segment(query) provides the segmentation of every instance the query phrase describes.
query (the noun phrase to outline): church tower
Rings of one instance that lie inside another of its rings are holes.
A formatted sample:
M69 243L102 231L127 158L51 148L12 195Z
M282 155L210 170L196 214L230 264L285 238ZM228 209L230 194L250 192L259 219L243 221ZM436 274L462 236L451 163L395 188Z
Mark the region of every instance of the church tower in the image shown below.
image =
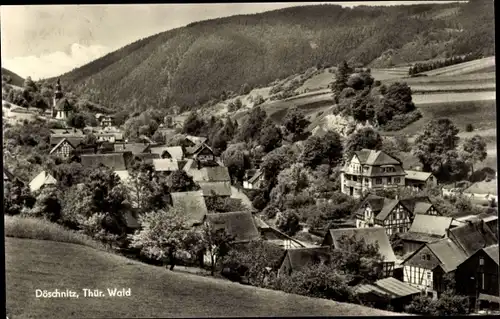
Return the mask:
M71 106L70 106L68 101L64 96L60 82L60 79L58 79L55 89L54 94L53 100L52 115L54 117L57 119L65 120L69 115L71 111Z

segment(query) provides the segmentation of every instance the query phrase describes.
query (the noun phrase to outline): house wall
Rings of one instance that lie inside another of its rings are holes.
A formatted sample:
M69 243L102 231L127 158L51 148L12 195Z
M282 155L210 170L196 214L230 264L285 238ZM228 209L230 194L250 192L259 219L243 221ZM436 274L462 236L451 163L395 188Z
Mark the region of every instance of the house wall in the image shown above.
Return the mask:
M398 204L384 221L384 227L386 230L386 232L389 237L395 233L403 233L408 231L411 225L411 213L404 207L400 204Z
M499 267L484 251L480 250L460 265L457 268L456 272L457 292L467 296L474 300L473 305L479 293L499 296L499 287L498 283ZM484 258L484 265L480 266L480 258Z
M404 262L404 281L413 286L426 291L433 291L434 286L433 283L433 274L432 270L441 263L434 254L430 250L427 246L426 246L421 249L409 259Z
M363 219L358 216L356 218L356 228L363 228L372 227L374 224L374 214L372 208L367 203L364 207L363 214Z
M378 174L383 168L374 166L370 171L369 166L362 166L355 154L347 166L345 171L341 173L341 192L355 198L360 198L364 192L370 189L395 188L402 186L405 186L404 172L401 166L395 165L395 171L401 175L376 177L372 174ZM353 191L351 192L351 187Z

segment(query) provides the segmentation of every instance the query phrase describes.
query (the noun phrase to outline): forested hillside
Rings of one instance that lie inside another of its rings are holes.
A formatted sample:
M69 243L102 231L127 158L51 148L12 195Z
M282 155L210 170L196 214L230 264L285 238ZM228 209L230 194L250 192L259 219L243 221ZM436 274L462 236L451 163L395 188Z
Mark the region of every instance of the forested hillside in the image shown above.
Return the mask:
M4 81L9 84L11 84L17 86L22 86L24 82L24 79L20 76L13 72L4 68L1 68L2 80L3 83Z
M176 104L183 109L199 107L211 99L217 99L231 91L239 93L243 88L263 86L277 79L301 72L312 66L321 67L335 65L346 59L353 66L374 64L380 67L388 67L397 62L410 62L476 52L485 56L494 54L494 10L492 1L472 1L464 4L428 4L407 6L343 8L339 6L329 5L296 7L252 15L236 16L199 22L138 41L62 76L62 81L68 84L78 93L88 93L94 102L119 110L139 111L152 107L166 108ZM419 50L412 49L418 44Z

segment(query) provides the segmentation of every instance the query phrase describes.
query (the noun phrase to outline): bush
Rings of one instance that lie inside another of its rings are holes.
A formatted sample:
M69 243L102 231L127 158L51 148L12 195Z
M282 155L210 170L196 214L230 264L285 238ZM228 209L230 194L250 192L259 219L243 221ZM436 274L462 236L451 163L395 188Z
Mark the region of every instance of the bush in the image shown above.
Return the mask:
M404 128L410 124L418 120L422 117L422 115L419 110L415 110L409 113L395 115L389 122L382 126L382 128L386 131L398 131Z
M50 240L58 242L62 242L76 244L90 247L102 250L107 250L103 244L93 240L89 237L80 233L66 229L59 225L55 224L43 219L22 217L18 216L4 216L5 237L9 237L42 240Z
M468 125L467 123L465 130L467 131L465 132L470 132L474 131L474 126L470 123Z
M350 301L352 298L352 293L345 276L339 273L334 269L322 264L307 267L299 271L295 271L290 275L283 275L276 279L274 283L274 288L288 293L292 293L311 297L329 299L342 302Z
M277 215L276 227L283 232L290 236L294 235L299 231L301 227L299 223L299 218L295 212L291 211L288 210Z

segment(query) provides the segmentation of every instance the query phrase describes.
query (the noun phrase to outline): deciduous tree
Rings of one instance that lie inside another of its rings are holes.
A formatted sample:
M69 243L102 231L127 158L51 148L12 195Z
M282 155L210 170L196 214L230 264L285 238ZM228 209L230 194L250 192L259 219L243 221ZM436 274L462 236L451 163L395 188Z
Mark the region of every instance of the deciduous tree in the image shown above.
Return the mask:
M160 260L168 259L170 264L170 270L173 270L175 266L175 255L178 250L182 248L184 239L188 236L189 228L186 223L186 221L182 218L183 212L179 211L171 207L168 211L163 210L146 213L139 217L139 222L141 226L140 230L129 236L130 242L130 247L139 248L146 256Z

